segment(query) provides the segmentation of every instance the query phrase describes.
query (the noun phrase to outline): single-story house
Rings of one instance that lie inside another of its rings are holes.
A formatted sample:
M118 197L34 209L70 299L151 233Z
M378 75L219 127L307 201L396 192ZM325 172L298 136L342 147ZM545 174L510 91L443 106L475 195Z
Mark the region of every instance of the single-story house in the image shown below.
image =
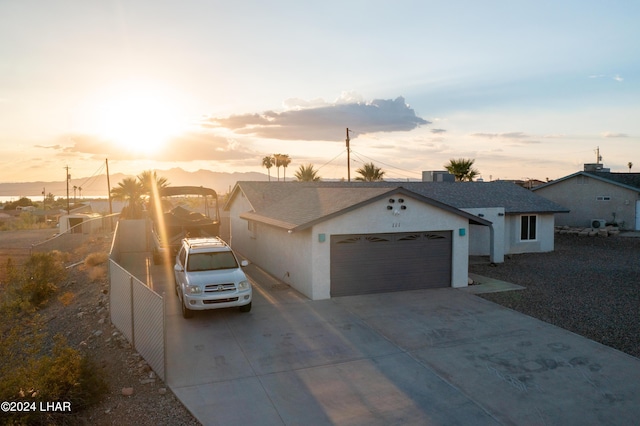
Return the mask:
M266 271L290 284L299 291L314 300L338 296L437 287L465 287L468 283L468 259L470 254L489 255L494 262L503 262L505 254L553 250L554 214L567 210L512 183L500 182L351 182L237 182L224 208L230 213L230 245Z
M557 218L557 225L564 226L592 227L597 228L610 224L617 224L621 229L640 230L640 173L613 173L597 164L585 164L584 170L547 183L532 189L536 194L563 205L570 209L570 213Z

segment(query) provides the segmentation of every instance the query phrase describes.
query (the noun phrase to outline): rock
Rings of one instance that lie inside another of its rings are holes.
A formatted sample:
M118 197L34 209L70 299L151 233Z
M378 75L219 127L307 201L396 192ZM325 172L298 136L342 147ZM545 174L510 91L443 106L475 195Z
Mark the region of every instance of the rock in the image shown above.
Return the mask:
M132 396L134 393L134 388L132 387L124 387L126 388L122 388L122 395L125 396Z
M140 382L142 384L148 384L155 383L155 379L141 379Z
M77 318L80 319L82 319L86 314L87 313L83 311L81 313L80 311L77 315Z
M158 389L158 394L163 395L165 395L167 393L167 389L163 387L162 387Z
M92 334L96 337L98 337L102 335L103 334L102 330L98 330L96 331Z

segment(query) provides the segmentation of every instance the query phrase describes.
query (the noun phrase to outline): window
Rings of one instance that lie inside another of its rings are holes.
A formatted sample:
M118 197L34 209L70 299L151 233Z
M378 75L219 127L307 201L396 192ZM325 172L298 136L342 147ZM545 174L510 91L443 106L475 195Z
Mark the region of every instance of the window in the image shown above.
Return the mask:
M180 264L184 267L186 260L186 251L184 247L182 247L179 254L179 258Z
M239 267L231 251L224 251L221 252L192 253L189 257L187 268L187 271L193 272L202 271L206 271L228 269L235 269Z
M250 238L255 239L257 236L257 223L254 221L249 220L247 224L249 235Z
M537 216L533 215L522 215L521 218L521 235L520 239L524 241L527 240L537 240Z

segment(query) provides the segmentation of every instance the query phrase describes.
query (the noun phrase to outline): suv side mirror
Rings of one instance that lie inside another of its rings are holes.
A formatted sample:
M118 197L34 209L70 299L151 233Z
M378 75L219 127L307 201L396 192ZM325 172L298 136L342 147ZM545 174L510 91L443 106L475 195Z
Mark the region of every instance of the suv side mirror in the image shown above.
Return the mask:
M249 265L249 262L246 260L242 260L240 264L243 267L245 267Z

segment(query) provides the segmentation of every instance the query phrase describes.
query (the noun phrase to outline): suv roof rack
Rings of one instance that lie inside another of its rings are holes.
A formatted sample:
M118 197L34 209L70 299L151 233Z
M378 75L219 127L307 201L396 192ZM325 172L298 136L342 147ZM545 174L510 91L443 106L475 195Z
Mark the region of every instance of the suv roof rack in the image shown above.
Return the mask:
M191 238L185 238L184 240L189 247L190 248L197 248L207 246L228 247L228 244L219 237L195 237Z

